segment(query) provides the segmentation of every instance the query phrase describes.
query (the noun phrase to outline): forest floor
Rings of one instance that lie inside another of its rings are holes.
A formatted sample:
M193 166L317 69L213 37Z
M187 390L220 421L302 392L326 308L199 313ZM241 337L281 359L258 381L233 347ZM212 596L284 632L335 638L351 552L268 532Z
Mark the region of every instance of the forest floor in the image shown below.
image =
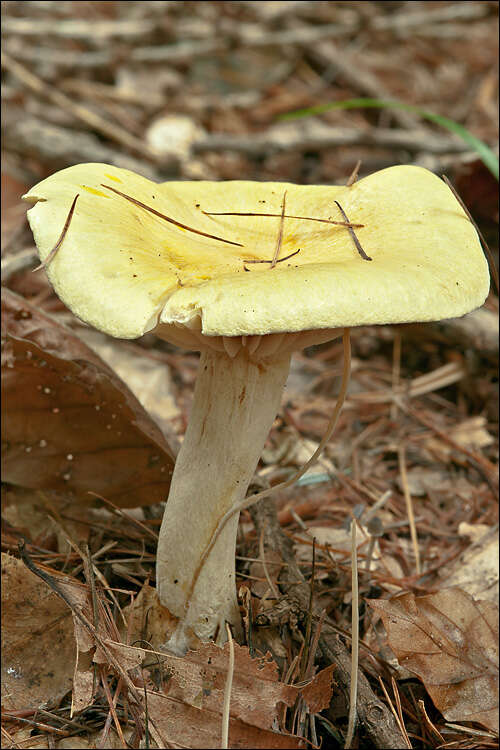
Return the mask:
M498 742L498 290L493 286L484 306L460 321L353 328L351 385L336 431L317 465L294 486L241 514L236 559L238 591L245 632L229 666L230 645L205 644L182 659L159 652L171 622L155 597L155 551L169 476L190 415L198 356L148 335L130 342L110 338L82 324L58 299L41 269L21 194L55 171L82 162L103 162L127 168L156 181L241 179L312 184L345 184L359 160L359 178L394 164L415 164L449 177L498 260L498 180L466 134L498 152L498 4L494 2L69 2L10 2L2 3L2 659L2 748L223 747L223 725L229 726L229 748L343 748L352 727L351 748L497 748ZM255 484L272 487L301 467L319 444L335 405L342 366L342 344L337 340L295 354L282 405L258 466ZM447 118L465 128L465 138L411 109L356 107L286 119L291 112L359 98L398 101ZM68 379L84 380L98 369L100 385L84 400ZM120 439L110 444L104 425L119 407ZM351 669L352 642L360 656L356 680ZM360 590L353 608L353 564ZM73 435L67 416L86 427ZM356 711L349 716L353 687L357 686ZM223 698L232 674L230 702Z

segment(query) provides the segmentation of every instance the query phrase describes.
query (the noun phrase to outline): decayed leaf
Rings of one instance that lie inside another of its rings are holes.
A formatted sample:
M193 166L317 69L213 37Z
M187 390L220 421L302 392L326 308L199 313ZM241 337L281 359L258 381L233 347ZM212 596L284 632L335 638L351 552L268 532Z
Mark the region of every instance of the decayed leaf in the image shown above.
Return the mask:
M329 707L333 691L333 674L336 666L332 664L319 672L310 683L301 689L301 693L310 713L314 714Z
M458 530L460 536L470 538L472 543L459 558L440 569L439 573L443 578L447 586L458 586L477 599L486 600L497 603L499 594L499 538L496 530L480 524L470 525L462 521Z
M167 497L174 459L161 432L130 391L109 367L70 331L7 289L2 289L2 471L4 481L33 488L71 491L79 498L90 499L89 490L101 494L123 508L159 502Z
M165 742L196 748L212 748L220 747L223 704L228 665L228 643L223 649L212 643L202 644L199 650L189 652L182 658L140 647L115 642L105 638L106 647L128 671L144 662L153 667L161 662L163 675L170 678L162 681L162 692L148 692L148 714ZM269 657L252 658L247 647L235 645L235 661L230 708L230 746L236 748L302 748L301 738L279 733L279 704L292 705L301 693L310 712L315 713L327 707L331 701L333 664L318 673L309 684L300 688L279 682L277 666ZM103 656L97 648L94 661L103 661Z
M163 683L164 692L147 692L148 716L166 744L172 743L191 748L220 748L223 704L228 665L228 644L223 649L212 643L203 644L198 651L191 651L183 658L102 638L106 647L116 658L125 670L131 670L146 662L154 667L157 662L162 664L163 674L171 678ZM302 748L303 744L300 738L274 731L278 725L277 703L281 702L292 705L299 693L299 688L278 682L277 665L266 657L251 659L248 648L235 644L236 653L230 709L230 746L234 748ZM106 664L106 656L97 647L93 661ZM317 682L324 687L324 677ZM312 700L313 705L317 705L317 695ZM313 689L311 695L317 694L317 690Z
M166 744L172 743L195 750L205 748L221 748L221 713L204 709L202 713L196 708L181 702L170 700L168 696L148 691L148 713ZM297 737L286 735L256 727L240 720L229 717L229 747L234 748L273 750L278 747L289 750L305 747L305 743Z
M293 705L298 693L297 687L278 682L278 666L268 657L252 658L247 647L235 645L235 662L231 700L231 716L261 728L272 729L278 719L277 702ZM210 711L221 711L228 666L228 644L222 649L212 643L205 643L196 651L190 651L183 659L167 658L165 666L172 676L168 684L168 696Z
M124 640L128 637L130 642L159 651L161 647L168 639L173 632L178 621L159 600L156 589L145 583L138 595L131 604L124 607L123 611L128 624L126 630L122 628L121 636Z
M3 706L7 711L55 705L70 690L75 654L75 643L71 613L66 604L39 578L26 568L22 561L2 552L2 696Z
M489 729L498 731L498 607L489 602L478 602L461 589L447 589L435 594L417 597L409 592L390 601L380 600L368 600L371 607L380 613L387 632L389 644L396 655L400 664L421 678L435 705L449 721L470 721L479 722Z

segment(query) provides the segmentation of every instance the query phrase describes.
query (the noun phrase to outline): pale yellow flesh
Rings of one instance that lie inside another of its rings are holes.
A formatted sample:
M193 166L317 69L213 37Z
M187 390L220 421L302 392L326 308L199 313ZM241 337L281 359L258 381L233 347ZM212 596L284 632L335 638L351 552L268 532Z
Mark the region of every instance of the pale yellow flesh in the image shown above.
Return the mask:
M59 239L75 194L80 196L62 245L46 271L62 300L83 320L114 336L132 338L155 328L159 320L165 326L159 334L168 337L169 328L185 325L210 336L246 336L377 323L423 321L458 316L482 304L489 289L488 268L475 231L447 186L429 171L415 167L390 167L350 186L301 186L284 183L228 182L173 182L157 185L129 171L103 164L83 164L58 172L31 189L24 199L36 203L27 213L43 261ZM365 225L354 231L371 262L361 257L347 228L285 217L279 259L299 249L299 253L271 269L269 264L247 264L246 260L271 260L276 249L280 217L207 216L202 211L264 212L280 214L286 190L286 214L343 221L335 200L339 201L350 221ZM111 191L110 186L188 226L244 245L239 247L177 227Z

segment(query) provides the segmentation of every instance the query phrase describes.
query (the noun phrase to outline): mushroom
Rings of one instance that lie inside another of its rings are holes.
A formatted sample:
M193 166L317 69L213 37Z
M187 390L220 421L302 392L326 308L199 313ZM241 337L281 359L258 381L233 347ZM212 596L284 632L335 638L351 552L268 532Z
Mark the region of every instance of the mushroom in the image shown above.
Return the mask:
M380 171L348 186L316 186L242 181L153 183L127 170L103 164L82 164L60 171L36 185L23 198L34 205L27 214L48 277L58 295L80 319L112 336L129 339L150 332L183 348L202 352L189 423L177 460L159 537L156 574L159 599L180 621L166 647L181 655L197 638L207 640L224 631L224 620L238 628L240 619L235 590L235 549L238 514L267 435L277 413L293 350L332 340L351 326L439 320L460 316L482 304L489 290L489 271L475 230L448 187L438 177L421 167L397 166Z

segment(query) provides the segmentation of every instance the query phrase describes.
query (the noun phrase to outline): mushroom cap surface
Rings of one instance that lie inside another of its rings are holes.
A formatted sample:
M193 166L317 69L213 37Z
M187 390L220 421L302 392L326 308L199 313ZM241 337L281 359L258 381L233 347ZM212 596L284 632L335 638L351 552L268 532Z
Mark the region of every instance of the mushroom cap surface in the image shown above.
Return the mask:
M182 328L197 329L207 336L247 336L364 325L427 321L458 317L483 304L489 289L489 271L476 231L446 184L429 170L412 166L393 166L366 177L350 186L317 186L272 182L169 182L159 185L127 170L92 162L63 169L33 187L23 198L34 204L27 215L43 262L60 238L76 194L79 198L59 248L45 270L58 296L80 319L113 336L132 339L156 328L158 332ZM348 228L290 216L343 221L337 200L350 221L364 226L354 230L364 251L372 260L361 258ZM274 268L269 267L276 247L285 190L286 208L278 262ZM203 212L238 212L271 213L277 216L208 215ZM138 205L138 201L173 220L177 225Z

